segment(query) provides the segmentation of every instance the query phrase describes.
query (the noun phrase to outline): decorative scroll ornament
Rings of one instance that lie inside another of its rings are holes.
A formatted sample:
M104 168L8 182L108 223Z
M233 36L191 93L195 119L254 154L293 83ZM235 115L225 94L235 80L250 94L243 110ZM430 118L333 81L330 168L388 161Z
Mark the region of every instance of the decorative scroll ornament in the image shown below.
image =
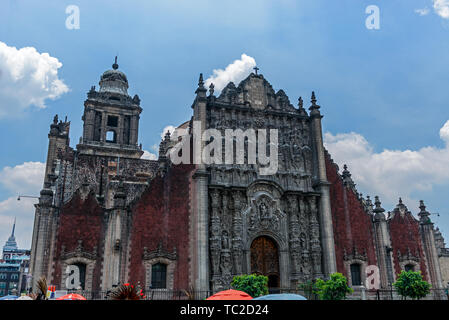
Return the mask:
M148 247L144 247L143 259L145 260L149 260L157 258L165 258L171 260L176 260L177 258L177 254L176 247L174 247L173 252L169 252L163 249L162 246L162 242L159 242L157 249L153 251L148 251Z
M95 260L97 257L97 246L94 247L92 252L85 251L82 240L78 240L78 244L74 251L70 252L66 252L65 250L65 246L63 244L61 248L61 252L60 256L61 260L65 260L73 258L85 258L91 260Z

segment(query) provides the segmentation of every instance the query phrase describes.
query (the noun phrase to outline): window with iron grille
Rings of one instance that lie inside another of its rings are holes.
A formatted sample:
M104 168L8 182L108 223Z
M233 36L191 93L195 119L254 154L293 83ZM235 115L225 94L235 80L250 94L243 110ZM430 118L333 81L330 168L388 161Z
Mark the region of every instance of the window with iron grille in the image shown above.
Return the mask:
M152 270L151 285L152 289L165 289L166 287L167 266L166 265L161 263L157 263L152 266Z
M351 264L350 269L351 273L352 285L355 286L360 286L361 284L361 268L360 264Z

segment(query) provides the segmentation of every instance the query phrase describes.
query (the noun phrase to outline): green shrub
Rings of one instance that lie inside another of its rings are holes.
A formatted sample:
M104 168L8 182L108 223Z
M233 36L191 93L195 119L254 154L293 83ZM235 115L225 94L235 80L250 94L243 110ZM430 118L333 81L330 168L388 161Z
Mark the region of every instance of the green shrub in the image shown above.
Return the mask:
M415 272L413 271L402 271L398 276L397 281L393 285L401 296L405 299L409 297L413 299L417 299L424 298L430 291L430 284L424 281L420 271Z
M317 289L314 282L312 281L306 281L308 282L300 283L298 285L298 290L303 292L304 296L309 300L316 299Z
M239 290L244 292L248 294L253 298L269 294L268 293L268 277L261 275L252 274L248 275L235 276L232 281L231 285L235 290Z
M346 295L352 293L353 289L348 286L347 279L343 274L339 273L332 273L329 280L317 279L315 283L316 292L321 300L342 300L346 298Z

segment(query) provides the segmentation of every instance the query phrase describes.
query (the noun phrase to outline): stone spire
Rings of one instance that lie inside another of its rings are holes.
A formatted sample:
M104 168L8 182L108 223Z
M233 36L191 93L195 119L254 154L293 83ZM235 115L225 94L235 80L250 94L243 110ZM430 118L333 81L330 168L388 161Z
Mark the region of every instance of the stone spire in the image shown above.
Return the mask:
M198 87L196 91L194 92L198 95L203 95L201 94L207 92L207 90L204 85L203 75L204 74L200 73L198 84Z

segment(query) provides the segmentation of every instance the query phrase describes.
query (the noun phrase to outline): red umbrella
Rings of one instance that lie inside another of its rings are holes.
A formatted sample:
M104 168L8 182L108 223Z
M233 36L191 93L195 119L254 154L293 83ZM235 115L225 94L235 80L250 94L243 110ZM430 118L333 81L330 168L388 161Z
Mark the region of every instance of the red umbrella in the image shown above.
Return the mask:
M86 298L78 294L68 294L57 298L56 300L87 300Z
M213 295L206 299L207 300L249 300L253 299L251 296L246 293L242 291L234 290L226 290L217 293Z

